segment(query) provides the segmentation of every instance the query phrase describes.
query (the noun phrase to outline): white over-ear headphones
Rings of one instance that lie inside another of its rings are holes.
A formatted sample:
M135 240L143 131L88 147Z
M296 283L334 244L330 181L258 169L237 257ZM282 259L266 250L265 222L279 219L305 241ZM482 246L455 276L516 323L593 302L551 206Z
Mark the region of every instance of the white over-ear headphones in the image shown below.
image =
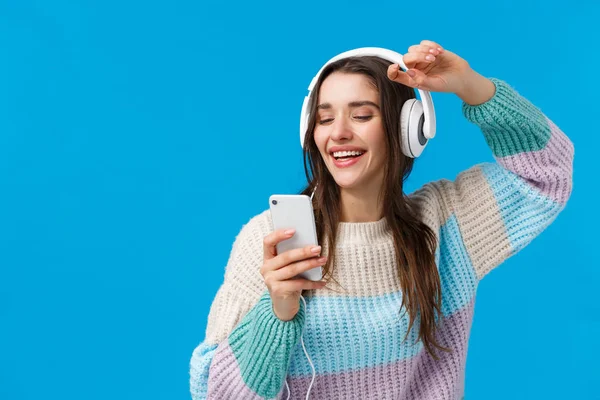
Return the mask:
M400 118L400 131L403 154L411 158L419 157L430 139L434 138L436 129L435 114L432 98L430 92L417 89L421 99L422 100L412 99L407 100L402 106ZM331 63L343 58L355 56L377 56L397 64L406 71L408 69L403 61L403 56L398 53L384 48L370 47L364 47L344 52L332 58L323 66L312 80L308 88L308 94L305 98L302 107L300 123L300 136L301 146L303 146L309 118L309 112L308 107L310 95L312 90L324 68Z

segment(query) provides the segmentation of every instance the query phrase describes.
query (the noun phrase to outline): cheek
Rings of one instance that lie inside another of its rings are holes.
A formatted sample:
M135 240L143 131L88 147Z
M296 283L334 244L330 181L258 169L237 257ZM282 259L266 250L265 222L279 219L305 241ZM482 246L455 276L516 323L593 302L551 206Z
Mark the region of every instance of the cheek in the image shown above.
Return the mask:
M375 145L380 153L381 153L385 152L387 145L385 138L383 135L380 137L378 137L375 143Z
M387 147L385 142L383 141L379 141L376 146L378 155L381 160L384 161L387 159Z
M323 153L325 150L326 143L327 139L326 135L319 129L315 129L314 134L314 140L320 152Z
M386 139L385 134L382 129L374 129L370 134L371 141L370 142L370 147L377 153L378 159L380 159L384 162L387 157L387 143Z

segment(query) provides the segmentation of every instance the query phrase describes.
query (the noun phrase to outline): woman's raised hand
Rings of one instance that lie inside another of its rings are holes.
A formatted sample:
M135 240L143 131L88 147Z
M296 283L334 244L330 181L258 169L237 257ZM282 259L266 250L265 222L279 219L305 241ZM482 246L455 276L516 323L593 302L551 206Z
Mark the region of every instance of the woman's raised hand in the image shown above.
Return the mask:
M460 57L456 54L442 48L438 43L424 39L420 44L410 46L407 53L403 55L403 61L407 68L406 72L396 64L390 65L388 69L388 78L392 80L413 88L433 92L442 92L459 93L463 88L466 79L470 79L473 74L468 62Z

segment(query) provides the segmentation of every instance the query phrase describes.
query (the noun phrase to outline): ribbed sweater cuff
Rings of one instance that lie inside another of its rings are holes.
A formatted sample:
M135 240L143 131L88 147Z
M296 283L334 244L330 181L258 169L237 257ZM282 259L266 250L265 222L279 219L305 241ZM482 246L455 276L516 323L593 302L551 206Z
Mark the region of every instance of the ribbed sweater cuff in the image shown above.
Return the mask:
M300 309L294 318L289 321L282 321L274 314L270 294L266 291L255 306L244 318L229 337L229 344L237 360L244 383L261 396L269 398L276 397L283 385L287 372L293 350L300 340L305 321L305 313L304 304L300 300Z
M496 90L492 98L483 104L473 105L463 102L462 107L463 114L467 120L478 125L481 129L488 144L496 157L504 157L524 152L541 150L545 147L551 136L550 128L544 114L530 102L519 94L505 82L496 78L488 78L495 84Z

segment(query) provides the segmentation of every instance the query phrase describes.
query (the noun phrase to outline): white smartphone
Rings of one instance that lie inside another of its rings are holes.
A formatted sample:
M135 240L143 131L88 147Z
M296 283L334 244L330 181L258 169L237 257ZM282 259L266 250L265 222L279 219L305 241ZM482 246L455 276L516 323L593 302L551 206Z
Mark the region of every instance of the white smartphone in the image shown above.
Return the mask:
M295 229L295 233L291 238L278 243L276 247L278 255L288 250L300 248L311 245L318 245L318 241L312 203L310 197L306 195L277 195L275 194L270 196L269 200L270 208L273 224L275 230L284 229ZM318 281L322 279L322 267L319 266L297 275L303 278L314 281Z

